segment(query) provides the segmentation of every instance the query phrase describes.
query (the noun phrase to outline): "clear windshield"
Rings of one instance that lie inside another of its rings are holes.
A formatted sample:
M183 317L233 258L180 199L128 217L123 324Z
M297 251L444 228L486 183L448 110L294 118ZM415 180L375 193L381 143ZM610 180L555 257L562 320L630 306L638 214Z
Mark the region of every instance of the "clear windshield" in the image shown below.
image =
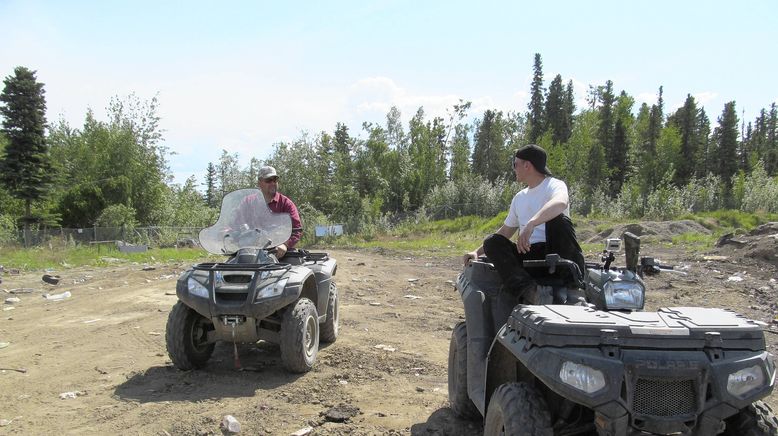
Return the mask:
M219 219L213 226L203 229L199 234L199 240L203 248L214 254L233 254L241 248L270 248L283 243L289 239L292 231L291 217L286 213L275 213L271 211L264 200L262 193L257 189L242 189L227 194L223 199Z

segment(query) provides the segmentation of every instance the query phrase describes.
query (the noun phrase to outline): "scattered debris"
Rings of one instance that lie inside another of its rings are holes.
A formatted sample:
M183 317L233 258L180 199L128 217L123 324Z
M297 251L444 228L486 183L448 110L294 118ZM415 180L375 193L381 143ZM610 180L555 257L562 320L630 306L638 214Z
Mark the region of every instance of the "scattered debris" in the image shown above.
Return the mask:
M19 303L22 301L17 297L10 297L5 299L5 304L14 304Z
M416 391L422 393L420 392L425 392L425 388L421 387L416 387Z
M407 279L409 283L414 283L420 280L421 279L415 278L411 278Z
M13 306L8 306L1 309L4 311L9 311L17 309Z
M313 432L314 428L309 426L300 429L289 435L292 436L305 436Z
M338 404L340 405L331 408L324 412L321 412L320 415L324 416L325 420L331 422L340 423L347 422L351 418L355 416L361 412L358 407L353 406L345 404Z
M364 262L360 262L355 265L359 266L365 266L365 263Z
M28 294L34 292L34 289L32 288L19 288L15 289L11 289L8 293L15 294Z
M19 419L23 417L21 416L17 416L12 419L0 419L0 427L8 426L9 425L14 421L15 421Z
M42 295L46 300L53 301L61 301L71 297L72 295L70 291L65 291L65 292L57 294L49 294L47 293Z
M100 319L91 319L93 320L89 320L82 322L85 324L89 324L94 323L102 320Z
M382 304L379 302L370 302L369 305L372 306L379 306Z
M221 424L223 430L232 433L239 433L241 429L240 422L236 418L231 415L225 415Z
M710 261L721 261L726 260L729 258L727 256L719 255L705 255L704 257L703 255L703 260Z
M740 282L744 280L744 278L739 276L730 276L727 280L727 282Z
M717 247L721 247L725 245L733 245L739 247L746 245L745 241L734 239L734 233L729 233L724 235L719 238L715 245Z
M149 335L157 336L161 335L161 333L152 331L148 332Z
M66 392L59 394L60 399L74 399L78 397L78 396L82 396L86 395L86 391L69 391L71 392Z
M166 290L165 295L171 296L175 296L176 294L176 292L174 291L167 291Z
M2 349L7 347L11 344L8 342L0 342L0 349Z
M390 352L395 352L396 350L396 348L383 344L377 344L379 345L375 345L374 348L379 349Z
M57 285L60 281L61 280L60 276L56 275L44 274L42 277L42 281L49 284L53 285Z
M20 275L20 270L18 269L11 269L7 271L8 274L13 275Z
M156 267L150 266L146 266L142 268L142 271L151 271L156 269Z
M27 369L25 368L0 368L0 371L13 371L23 373L27 373Z
M414 295L408 294L403 296L405 297L403 298L407 298L413 300L417 299L421 299L422 297Z

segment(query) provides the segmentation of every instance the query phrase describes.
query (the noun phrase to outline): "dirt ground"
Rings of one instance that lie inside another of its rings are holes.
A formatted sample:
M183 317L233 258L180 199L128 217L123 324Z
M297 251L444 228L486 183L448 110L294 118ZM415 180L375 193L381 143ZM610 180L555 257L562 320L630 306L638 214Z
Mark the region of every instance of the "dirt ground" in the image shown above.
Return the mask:
M20 299L0 306L0 434L113 434L190 435L221 434L220 423L225 415L232 415L241 423L241 434L289 435L311 426L315 435L354 434L479 435L480 424L457 419L447 406L447 355L452 326L463 317L462 305L452 285L461 267L459 258L416 257L380 251L327 250L340 263L336 277L341 294L341 332L337 342L322 347L313 372L293 376L282 369L278 347L266 344L238 348L243 371L235 369L231 345L219 345L206 369L186 372L173 369L165 349L164 332L168 313L175 301L175 279L189 265L161 262L152 265L122 264L105 268L77 268L50 272L62 277L58 286L41 282L42 272L2 275L0 297ZM682 246L667 246L672 229L651 233L645 227L628 229L650 236L642 251L681 271L648 277L647 307L700 305L730 308L767 324L767 344L774 354L778 345L776 261L778 229L758 235L740 235L710 253L690 253ZM41 296L69 291L72 296L62 301L49 301ZM585 237L600 238L625 230L618 228ZM774 394L766 400L778 409L778 395ZM597 260L598 253L587 253L588 260Z

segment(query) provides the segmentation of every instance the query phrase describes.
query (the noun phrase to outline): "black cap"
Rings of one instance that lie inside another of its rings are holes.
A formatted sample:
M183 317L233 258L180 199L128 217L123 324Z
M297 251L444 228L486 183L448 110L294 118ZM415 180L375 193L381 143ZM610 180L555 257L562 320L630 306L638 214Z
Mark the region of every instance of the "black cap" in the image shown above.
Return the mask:
M534 144L528 144L518 149L515 154L515 157L524 160L529 161L535 168L540 173L551 176L552 174L546 165L547 161L547 155L544 149Z

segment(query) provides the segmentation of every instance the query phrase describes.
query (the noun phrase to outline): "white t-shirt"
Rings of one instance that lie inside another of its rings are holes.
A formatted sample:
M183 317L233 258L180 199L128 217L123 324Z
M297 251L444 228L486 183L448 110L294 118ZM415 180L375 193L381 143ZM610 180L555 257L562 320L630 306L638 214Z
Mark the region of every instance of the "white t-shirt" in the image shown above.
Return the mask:
M567 185L561 180L551 177L546 177L539 185L531 189L527 187L516 194L513 199L510 206L509 212L504 222L506 226L519 228L519 232L524 228L529 220L557 193L563 193L566 197L568 194ZM545 223L535 227L529 241L532 244L546 241ZM563 213L569 217L569 203L567 208Z

